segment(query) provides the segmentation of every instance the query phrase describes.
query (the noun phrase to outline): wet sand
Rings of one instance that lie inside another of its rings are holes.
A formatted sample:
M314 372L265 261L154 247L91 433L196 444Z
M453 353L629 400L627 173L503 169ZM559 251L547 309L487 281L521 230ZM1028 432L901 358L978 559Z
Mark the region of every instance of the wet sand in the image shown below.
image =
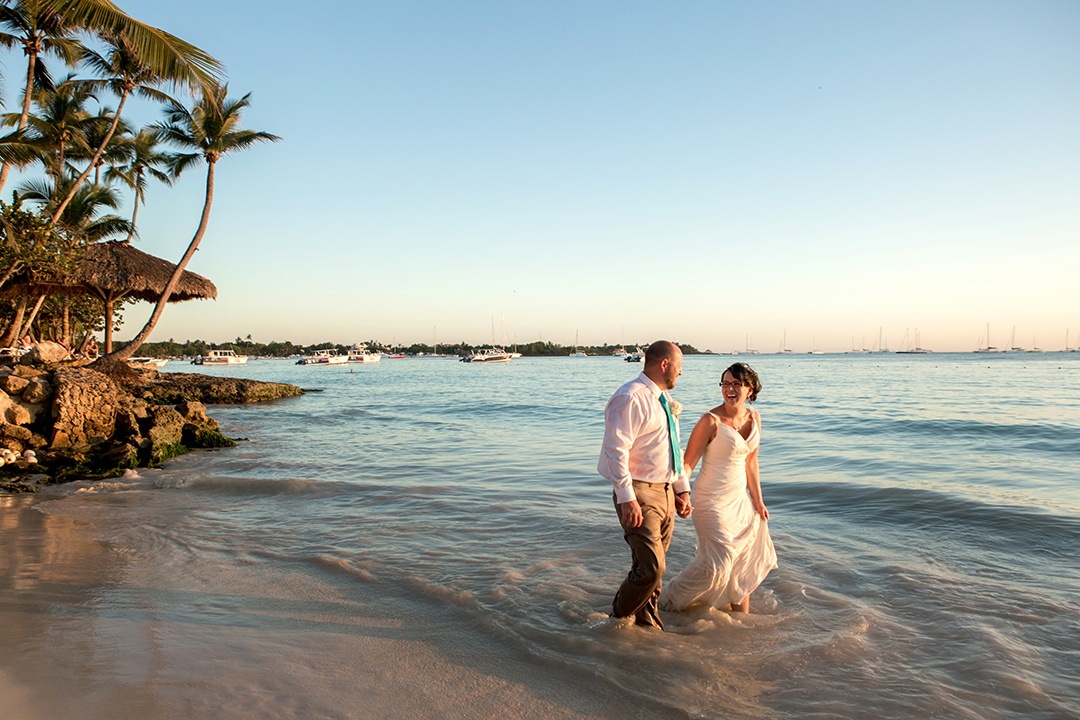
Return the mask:
M151 567L136 555L94 539L94 527L64 512L46 514L32 508L41 498L0 496L0 576L4 585L0 603L0 619L6 638L0 650L0 715L8 720L44 720L61 717L126 719L199 717L260 718L614 718L641 714L643 705L593 678L583 677L508 647L482 647L491 641L455 622L452 609L439 618L428 608L381 605L376 593L366 591L353 598L308 576L268 570L263 563L198 562L180 567ZM649 716L666 715L659 706Z

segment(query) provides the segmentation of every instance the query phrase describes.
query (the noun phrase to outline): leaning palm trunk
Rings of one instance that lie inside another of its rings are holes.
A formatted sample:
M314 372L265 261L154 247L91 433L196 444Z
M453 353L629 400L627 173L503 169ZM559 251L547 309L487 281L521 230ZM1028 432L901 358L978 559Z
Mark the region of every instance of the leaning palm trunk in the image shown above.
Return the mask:
M0 346L7 347L14 345L18 337L18 333L21 328L27 305L27 296L21 295L17 304L15 313L7 332L0 340Z
M126 243L130 243L135 233L136 224L139 207L139 191L136 190L133 203L133 211L131 219L131 226L128 234L124 242Z
M40 309L46 297L45 294L41 294L38 298L29 316L25 322L23 328L20 328L16 336L28 335Z
M214 190L214 174L216 161L207 158L208 167L204 205L199 226L184 255L180 260L156 304L153 312L142 329L129 344L114 352L108 351L98 362L105 364L125 361L134 355L151 334L188 263L196 251L208 225Z
M57 209L53 213L51 221L55 224L68 206L75 195L78 189L94 170L112 138L120 121L122 111L130 92L125 91L121 96L114 118L102 142L87 167L82 173L72 184L66 196Z
M25 129L27 124L32 102L35 68L37 55L33 53L29 53L26 87L24 98L22 111L17 129L21 131ZM10 163L4 163L0 172L0 191L2 191L8 177L10 170Z

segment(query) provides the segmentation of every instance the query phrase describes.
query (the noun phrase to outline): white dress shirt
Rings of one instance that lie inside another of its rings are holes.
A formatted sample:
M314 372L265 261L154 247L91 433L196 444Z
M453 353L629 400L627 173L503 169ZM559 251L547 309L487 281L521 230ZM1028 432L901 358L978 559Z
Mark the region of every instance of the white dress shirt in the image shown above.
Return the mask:
M609 400L605 409L605 434L597 468L598 472L612 482L618 504L637 499L631 481L663 484L672 482L676 493L689 492L689 479L673 469L672 454L669 437L667 415L658 399L664 391L642 372L638 377L619 388ZM676 443L678 438L676 422Z

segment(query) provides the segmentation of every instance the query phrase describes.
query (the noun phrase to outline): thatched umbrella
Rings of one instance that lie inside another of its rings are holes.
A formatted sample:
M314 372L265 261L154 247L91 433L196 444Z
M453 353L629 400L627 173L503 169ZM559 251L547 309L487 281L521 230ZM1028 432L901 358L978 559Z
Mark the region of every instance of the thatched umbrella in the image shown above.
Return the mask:
M101 298L104 304L106 317L105 348L106 353L112 352L112 321L114 303L130 296L150 303L157 301L176 268L175 264L143 252L122 241L107 241L88 245L83 259L76 270L66 277L26 279L12 282L9 287L32 293L53 295L79 293L91 294ZM180 302L193 299L215 299L217 295L216 287L209 279L185 269L168 302Z

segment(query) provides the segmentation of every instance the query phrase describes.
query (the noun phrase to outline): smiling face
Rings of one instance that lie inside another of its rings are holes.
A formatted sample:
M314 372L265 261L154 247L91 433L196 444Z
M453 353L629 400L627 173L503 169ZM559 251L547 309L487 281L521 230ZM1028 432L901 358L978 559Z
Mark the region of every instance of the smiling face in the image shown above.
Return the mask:
M720 385L724 402L727 406L740 407L745 405L752 391L750 386L738 380L730 371L726 371L723 375Z

